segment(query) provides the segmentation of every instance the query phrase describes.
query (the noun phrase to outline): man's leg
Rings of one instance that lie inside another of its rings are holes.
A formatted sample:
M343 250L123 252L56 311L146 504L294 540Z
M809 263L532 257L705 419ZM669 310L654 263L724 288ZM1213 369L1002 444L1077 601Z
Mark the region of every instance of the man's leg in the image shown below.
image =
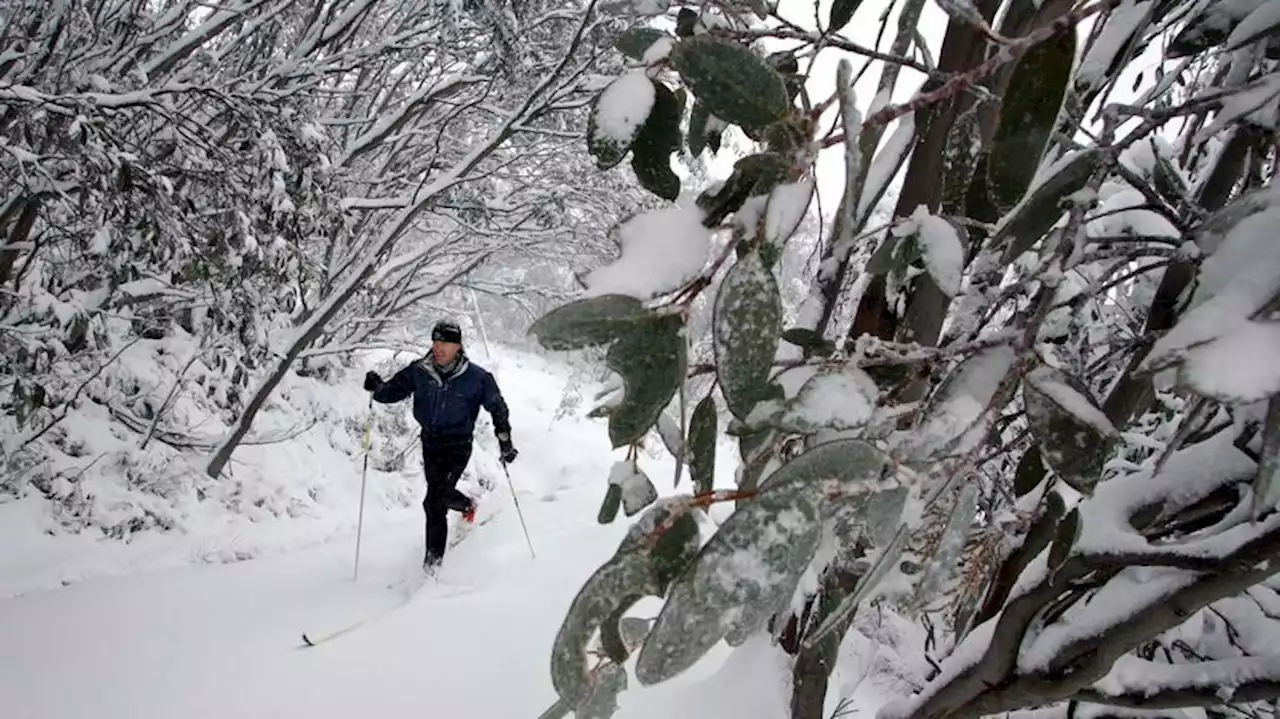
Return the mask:
M442 464L446 465L446 474L448 481L445 503L448 508L464 513L471 508L472 501L467 495L458 490L456 486L467 466L472 452L471 444L449 447L444 454Z
M427 468L427 494L424 504L426 515L426 563L438 563L443 558L448 542L447 510L452 509L464 513L471 507L471 499L455 488L470 459L471 449L469 445L424 448L424 464Z

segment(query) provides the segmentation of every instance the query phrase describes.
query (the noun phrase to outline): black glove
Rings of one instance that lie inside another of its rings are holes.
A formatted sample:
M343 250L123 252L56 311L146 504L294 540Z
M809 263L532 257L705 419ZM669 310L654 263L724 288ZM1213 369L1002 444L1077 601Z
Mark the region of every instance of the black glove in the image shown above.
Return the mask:
M379 375L376 372L370 371L366 373L363 385L365 390L371 392L375 391L383 385L383 381Z
M509 464L514 461L518 454L517 450L514 447L509 436L499 436L500 459L505 464Z

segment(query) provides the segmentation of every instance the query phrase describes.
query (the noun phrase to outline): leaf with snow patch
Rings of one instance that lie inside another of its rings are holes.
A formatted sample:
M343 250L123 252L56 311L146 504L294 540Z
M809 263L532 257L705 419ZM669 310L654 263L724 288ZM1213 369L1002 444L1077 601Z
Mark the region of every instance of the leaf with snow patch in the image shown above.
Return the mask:
M749 128L762 128L782 119L791 109L783 77L764 60L742 45L704 34L682 39L671 52L670 63L690 90L711 113L727 122Z
M613 81L597 96L589 115L586 135L588 150L596 159L598 168L605 171L619 164L630 149L655 104L656 97L654 84L641 69L624 74Z
M632 146L632 168L642 186L657 196L672 201L679 196L681 181L671 168L670 155L679 150L682 140L680 126L683 110L682 102L664 83L653 81L655 99L652 109L642 127L635 137Z
M1280 4L1273 2L1262 2L1233 28L1222 49L1223 53L1229 53L1265 38L1272 40L1280 33Z
M960 229L949 220L931 214L926 206L920 204L910 218L916 223L915 235L925 267L939 289L949 297L953 297L959 292L965 260L965 249Z
M779 289L773 273L766 269L758 252L750 252L739 259L727 272L716 295L713 310L713 345L720 385L730 411L739 419L745 419L757 403L767 395L769 375L781 330L782 307Z
M981 349L961 362L947 377L929 400L922 411L922 420L913 435L905 440L905 449L911 453L913 462L930 463L948 453L967 451L981 441L983 433L978 422L995 397L997 390L1017 358L1015 351L1007 345L996 345Z
M637 26L628 29L619 34L614 41L614 47L624 55L635 60L642 60L646 52L656 42L664 38L672 38L669 34L661 30L651 27Z
M609 483L620 487L623 510L626 516L632 516L646 507L657 499L657 494L653 483L633 459L623 459L614 463L611 469L609 477Z
M952 506L946 522L936 542L932 556L926 560L924 572L909 600L912 612L917 612L944 592L946 581L951 579L959 563L978 509L977 501L980 482L970 481L962 487Z
M681 331L684 323L678 314L663 314L634 326L611 345L606 358L607 366L622 376L625 388L622 400L609 416L609 435L614 449L637 442L652 428L683 382L687 366L687 346Z
M831 33L836 33L840 31L851 21L853 16L863 0L833 0L829 12L829 22L826 32Z
M689 451L688 462L695 494L711 491L714 487L715 455L717 435L717 418L715 402L712 395L708 394L696 406L691 417L689 429Z
M887 460L886 455L865 441L858 439L839 439L815 445L782 465L759 484L760 491L771 491L782 488L790 488L810 492L815 502L828 494L825 484L851 495L874 489Z
M1098 481L1105 462L1120 434L1091 397L1087 387L1080 381L1055 368L1041 365L1026 376L1023 387L1023 395L1028 422L1039 447L1042 461L1075 490L1089 495Z
M1057 223L1063 212L1063 201L1069 196L1084 188L1092 174L1102 165L1102 151L1092 148L1077 152L1068 159L1048 170L1051 174L1041 182L1032 186L1017 205L1002 220L992 240L993 245L1007 245L1001 261L1007 264L1029 249Z
M807 492L784 489L765 493L737 508L672 585L667 600L638 655L635 673L641 684L657 684L685 671L720 641L745 609L754 606L775 607L780 595L790 596L817 549L820 532L818 509Z
M770 193L765 210L765 242L770 245L781 246L795 233L802 221L814 195L815 185L812 180L804 179L796 182L779 185Z
M725 217L739 210L748 199L754 196L767 195L785 179L790 164L786 158L776 153L758 153L744 157L736 162L730 175L720 186L707 189L698 196L695 204L706 213L705 224L710 227L720 224Z
M597 629L606 621L616 621L621 614L618 607L629 607L644 596L661 596L665 590L665 584L673 574L672 565L688 561L696 555L698 542L695 523L691 549L687 530L680 531L685 519L692 521L688 507L681 498L669 498L655 503L631 526L612 557L587 579L571 603L555 638L551 655L551 678L557 694L573 706L590 697L593 682L587 667L587 645Z
M536 336L543 349L554 351L566 351L607 344L635 328L654 315L646 310L640 300L630 296L615 294L607 294L573 301L547 313L533 323L527 333Z
M805 381L795 396L785 401L780 413L771 419L771 425L792 434L811 435L821 431L846 431L864 426L871 418L877 403L879 392L875 382L860 368L850 365L819 372Z
M896 127L881 149L874 157L865 175L858 200L856 218L858 227L863 225L886 192L891 182L905 163L915 145L917 137L914 113L898 118Z
M906 524L900 522L891 540L875 553L875 558L868 570L864 572L854 592L843 598L837 607L811 632L805 638L803 644L805 648L812 648L843 623L882 582L896 566L907 544L909 532Z
M608 524L613 522L616 517L621 505L622 495L622 487L618 484L610 483L608 487L597 517L598 524Z
M1263 514L1275 508L1280 501L1280 434L1280 397L1273 396L1268 401L1263 430L1261 451L1253 486L1252 513L1254 521L1258 520Z
M1236 2L1222 2L1200 3L1195 14L1190 15L1181 29L1170 42L1166 50L1166 57L1173 59L1199 54L1224 42L1247 15L1260 6L1268 4L1267 0L1240 0Z
M680 422L668 409L659 415L656 426L660 437L669 453L679 462L684 460L685 455L684 442L681 433Z

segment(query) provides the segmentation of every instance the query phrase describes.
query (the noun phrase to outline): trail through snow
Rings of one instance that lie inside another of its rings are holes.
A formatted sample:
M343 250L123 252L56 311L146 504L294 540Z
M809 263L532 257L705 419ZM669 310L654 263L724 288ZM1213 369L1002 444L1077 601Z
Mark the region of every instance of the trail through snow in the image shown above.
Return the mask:
M351 578L355 536L347 526L330 533L327 541L298 542L295 548L229 564L156 562L154 541L146 544L136 568L86 578L76 571L76 583L47 590L48 581L23 591L14 586L32 567L11 544L0 566L0 582L9 598L0 602L0 695L5 716L26 719L118 718L248 719L254 717L465 717L472 719L535 717L555 700L548 669L550 649L564 613L583 581L613 552L630 522L601 526L595 520L612 460L602 422L571 417L550 423L565 377L540 362L503 364L498 376L510 403L521 455L510 471L537 555L531 559L505 477L474 458L471 465L494 480L494 489L482 498L481 516L500 507L501 513L449 552L438 584L427 584L409 604L333 641L305 648L300 633L327 634L396 602L398 589L389 586L418 572L422 539L420 510L385 510L366 519L358 581ZM760 718L783 716L787 689L778 655L765 640L739 648L716 677L727 653L723 646L685 674L661 686L623 692L618 719L661 716ZM642 456L662 494L670 493L670 459ZM713 690L731 679L754 690ZM477 429L477 456L491 451L480 435L492 430ZM80 537L66 540L79 552L89 540ZM358 457L347 481L359 483ZM113 563L129 550L111 547ZM732 463L725 461L725 479L731 483ZM31 547L53 540L31 536Z

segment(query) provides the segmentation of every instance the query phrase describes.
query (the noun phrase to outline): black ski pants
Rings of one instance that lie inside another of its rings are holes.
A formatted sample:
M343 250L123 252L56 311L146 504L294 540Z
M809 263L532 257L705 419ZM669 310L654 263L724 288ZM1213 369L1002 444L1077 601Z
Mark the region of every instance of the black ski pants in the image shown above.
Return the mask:
M468 464L472 451L471 442L443 444L429 441L425 437L422 442L426 492L423 504L425 515L425 553L424 562L437 562L442 559L446 549L448 535L447 512L450 508L463 513L471 506L471 500L455 488Z

